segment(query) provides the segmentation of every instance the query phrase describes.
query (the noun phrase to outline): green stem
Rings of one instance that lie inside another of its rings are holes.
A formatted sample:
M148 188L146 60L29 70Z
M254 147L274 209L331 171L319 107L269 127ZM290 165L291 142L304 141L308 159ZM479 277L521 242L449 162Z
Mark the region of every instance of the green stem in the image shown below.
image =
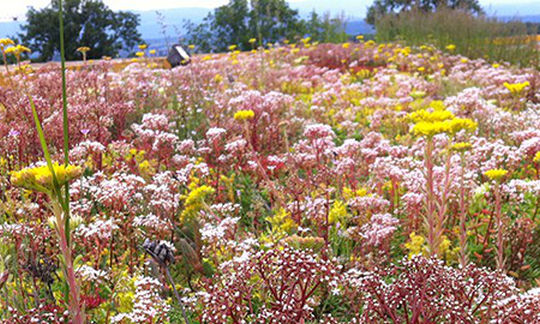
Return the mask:
M62 92L63 114L63 127L64 149L64 163L67 167L69 163L69 142L68 123L67 100L65 57L64 34L63 9L63 1L59 0L59 17L60 39L61 68L62 80ZM66 182L64 191L65 195L63 207L64 207L65 221L65 234L68 246L70 245L70 222L69 193L69 184Z

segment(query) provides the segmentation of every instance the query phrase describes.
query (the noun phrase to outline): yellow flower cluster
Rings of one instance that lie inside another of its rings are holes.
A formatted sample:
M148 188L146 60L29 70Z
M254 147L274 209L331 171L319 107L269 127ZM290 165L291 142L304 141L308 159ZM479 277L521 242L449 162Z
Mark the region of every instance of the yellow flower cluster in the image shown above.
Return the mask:
M443 133L454 134L462 130L472 131L476 129L477 123L469 119L457 118L450 111L444 110L436 110L432 112L422 109L408 115L409 119L416 123L415 124L412 130L415 135L431 137L437 134Z
M184 200L184 210L181 215L181 218L184 219L188 216L195 216L196 213L201 210L203 206L204 200L207 196L213 194L215 191L215 189L209 186L205 185L200 186L195 182L191 182L189 186L190 192L186 195L180 197Z
M19 58L20 54L24 52L30 52L32 51L28 48L22 45L18 44L19 45L12 46L8 48L5 50L5 54L12 54Z
M344 187L343 190L343 196L344 200L349 200L358 197L363 197L368 195L367 190L364 188L360 188L355 191L353 189L346 187Z
M509 84L511 83L506 82L503 84L512 94L517 95L515 94L520 94L526 87L530 86L530 83L527 81L520 83Z
M332 205L332 206L329 212L328 221L331 225L332 224L336 222L339 222L346 218L347 214L347 209L345 204L340 200L336 200Z
M0 38L0 50L2 50L7 46L15 45L14 41L8 38Z
M234 119L237 120L246 120L254 118L255 115L253 110L238 110L234 115Z
M508 171L503 169L492 169L485 172L484 173L485 176L492 180L500 181L503 177L507 175Z
M11 173L11 183L16 186L22 187L28 189L48 193L53 190L54 186L52 173L47 165L42 166L27 168L17 171ZM61 186L74 179L80 176L83 170L79 166L67 165L60 165L57 163L53 163L53 169L59 185Z
M289 233L293 230L297 228L297 225L291 217L289 212L288 212L283 208L279 208L273 216L265 218L271 225L273 233L285 234L283 233Z
M409 250L409 257L411 257L415 255L424 253L425 251L424 242L425 244L425 239L422 235L418 235L414 232L412 232L409 236L410 239L409 242L405 243L405 248Z

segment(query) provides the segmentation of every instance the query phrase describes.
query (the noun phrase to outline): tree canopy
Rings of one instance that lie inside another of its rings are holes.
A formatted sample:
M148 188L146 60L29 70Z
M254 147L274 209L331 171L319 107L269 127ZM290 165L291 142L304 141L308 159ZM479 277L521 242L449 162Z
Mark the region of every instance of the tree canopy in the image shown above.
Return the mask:
M116 57L122 48L128 49L132 48L142 40L137 28L139 23L138 15L124 11L115 12L110 9L100 0L64 0L64 16L65 52L67 61L81 59L80 53L76 52L78 47L87 46L91 50L86 54L89 59L100 58L104 56ZM21 27L23 31L19 36L24 43L34 51L39 54L38 61L44 61L51 60L59 48L59 29L58 20L59 4L58 0L53 0L51 5L40 10L31 7L26 14L26 24Z
M479 0L375 0L373 4L368 9L366 20L367 23L374 25L378 17L387 14L398 13L415 9L427 12L436 10L443 7L453 9L460 9L477 14L482 13L482 9L478 1Z
M286 39L292 40L308 34L316 40L329 42L333 41L337 42L346 40L343 20L336 18L331 18L327 15L322 17L313 13L308 21L301 19L297 10L291 9L285 0L231 0L228 4L217 8L206 17L201 24L197 25L190 22L186 24L189 41L197 45L201 51L225 51L228 46L233 44L244 50L251 49L254 45L249 39L256 39L258 44L274 43Z

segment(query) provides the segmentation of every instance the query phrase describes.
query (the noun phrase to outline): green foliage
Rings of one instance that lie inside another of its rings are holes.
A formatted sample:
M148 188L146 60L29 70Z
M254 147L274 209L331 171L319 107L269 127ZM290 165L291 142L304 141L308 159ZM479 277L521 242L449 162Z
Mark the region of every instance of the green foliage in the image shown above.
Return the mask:
M398 0L375 0L373 4L368 9L366 18L366 22L372 25L375 25L377 20L388 14L395 14L418 10L424 12L433 12L444 8L457 9L476 14L481 14L483 11L478 1L479 0Z
M65 23L64 29L66 52L65 51L66 60L80 60L81 56L76 50L83 45L92 48L87 54L88 59L100 58L104 56L116 56L122 48L131 48L141 41L140 35L137 29L139 21L138 15L128 12L115 12L111 10L100 0L65 0L63 19ZM27 23L22 26L23 34L19 35L23 42L35 51L39 52L38 61L47 61L52 59L60 46L58 17L59 1L53 0L51 6L38 10L30 8L26 15Z
M491 61L505 61L523 66L538 66L538 52L535 40L527 35L527 28L525 24L520 22L502 22L496 19L483 16L477 16L465 11L445 8L432 12L425 12L421 10L413 10L399 14L388 14L378 19L375 25L377 33L376 37L377 41L384 42L400 41L411 46L419 46L430 44L444 50L449 44L456 47L447 50L452 53L457 53L472 59L481 58Z
M191 22L186 23L185 27L188 31L188 38L191 43L197 45L200 51L215 52L225 51L231 45L237 45L240 50L250 50L257 44L250 43L250 39L256 39L259 46L280 41L298 39L309 33L314 41L333 42L342 42L348 38L344 30L344 23L342 18L332 18L327 14L322 17L313 12L308 21L301 19L297 11L290 8L285 0L230 0L229 4L217 8L205 18L201 24L197 25Z

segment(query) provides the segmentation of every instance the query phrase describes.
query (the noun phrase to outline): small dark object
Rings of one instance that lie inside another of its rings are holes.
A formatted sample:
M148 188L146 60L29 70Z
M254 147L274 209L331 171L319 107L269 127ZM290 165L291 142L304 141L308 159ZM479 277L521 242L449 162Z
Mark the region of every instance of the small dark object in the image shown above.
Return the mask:
M48 258L43 258L34 262L29 261L25 268L30 274L33 277L40 280L44 283L50 285L55 281L53 276L57 268L54 262Z
M144 243L143 242L143 247L147 253L151 255L154 260L161 266L166 266L169 264L174 263L174 254L172 250L164 243L160 242L160 243L146 239Z
M187 50L181 45L179 44L174 44L170 49L167 57L167 61L170 63L173 68L177 66L181 65L185 66L191 62L191 56Z
M167 244L162 242L151 241L147 238L142 246L146 253L148 253L157 264L164 270L167 277L173 289L176 298L179 305L181 309L184 320L186 324L191 324L187 316L184 305L176 288L175 283L170 273L168 265L174 263L174 254Z

